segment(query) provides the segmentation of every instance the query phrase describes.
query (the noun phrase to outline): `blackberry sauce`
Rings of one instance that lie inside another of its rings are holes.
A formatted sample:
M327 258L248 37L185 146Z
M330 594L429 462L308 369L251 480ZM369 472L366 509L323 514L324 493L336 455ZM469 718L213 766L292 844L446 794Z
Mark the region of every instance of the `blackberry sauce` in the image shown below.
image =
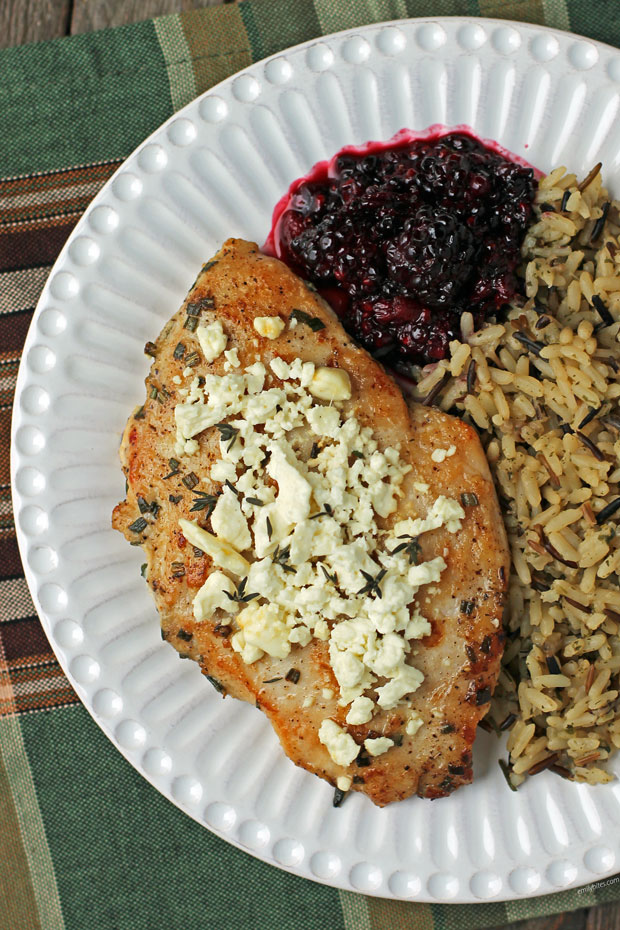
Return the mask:
M447 357L449 341L459 337L461 313L471 311L477 326L523 292L516 274L522 240L531 219L537 182L534 169L494 144L482 142L465 129L454 131L434 127L419 135L404 130L388 142L345 148L328 162L317 164L307 177L296 180L275 209L272 230L264 250L279 257L299 275L314 284L338 314L345 328L375 356L398 368L410 363L425 364Z

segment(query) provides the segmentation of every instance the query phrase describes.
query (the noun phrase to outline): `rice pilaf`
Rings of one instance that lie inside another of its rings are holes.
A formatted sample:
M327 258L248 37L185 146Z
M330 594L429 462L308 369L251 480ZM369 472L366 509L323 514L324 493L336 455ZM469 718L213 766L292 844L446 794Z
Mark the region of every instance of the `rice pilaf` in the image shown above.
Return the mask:
M620 411L615 410L620 394L620 202L610 200L597 165L581 183L562 166L539 180L534 223L528 230L522 250L526 298L512 305L503 321L491 322L474 332L472 314L463 313L461 341L452 341L450 358L420 372L414 397L460 415L477 426L496 482L512 553L512 567L505 624L507 638L502 670L486 724L497 731L508 730L509 766L502 766L512 788L546 767L572 780L596 784L614 779L601 765L620 745L620 541L616 522L620 517Z

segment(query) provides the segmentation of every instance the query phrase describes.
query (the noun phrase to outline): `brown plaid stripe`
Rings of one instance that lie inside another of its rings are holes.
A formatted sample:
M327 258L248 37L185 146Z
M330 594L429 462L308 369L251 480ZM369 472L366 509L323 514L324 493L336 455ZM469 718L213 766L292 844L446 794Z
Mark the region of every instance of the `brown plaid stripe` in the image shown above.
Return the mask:
M81 166L45 174L0 181L0 715L27 713L76 703L78 699L57 662L37 617L23 574L15 533L10 494L9 453L11 412L20 357L33 312L51 267L72 229L90 201L119 165L115 162Z

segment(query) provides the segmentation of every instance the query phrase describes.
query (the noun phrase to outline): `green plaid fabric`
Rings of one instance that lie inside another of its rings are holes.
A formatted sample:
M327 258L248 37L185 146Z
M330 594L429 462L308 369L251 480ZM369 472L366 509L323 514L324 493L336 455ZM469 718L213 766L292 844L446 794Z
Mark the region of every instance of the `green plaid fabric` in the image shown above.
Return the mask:
M249 64L286 47L335 30L409 16L480 15L549 25L620 45L620 4L613 0L525 0L347 0L245 0L239 4L191 11L113 30L0 51L0 447L0 927L4 930L245 930L479 930L522 918L552 914L620 899L620 881L520 902L444 906L392 902L337 891L272 868L229 846L181 813L136 773L100 732L80 703L58 665L39 624L22 573L11 510L8 467L10 411L21 350L34 307L53 261L87 204L131 150L172 113L212 85Z

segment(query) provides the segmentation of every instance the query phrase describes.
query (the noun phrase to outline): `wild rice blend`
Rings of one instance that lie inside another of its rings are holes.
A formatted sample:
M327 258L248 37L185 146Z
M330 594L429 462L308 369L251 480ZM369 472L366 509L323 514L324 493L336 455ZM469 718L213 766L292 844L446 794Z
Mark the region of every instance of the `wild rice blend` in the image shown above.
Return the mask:
M545 767L576 781L604 784L614 777L601 765L620 745L620 538L616 532L620 513L620 349L620 203L611 200L602 184L599 165L580 183L561 166L540 180L534 223L527 235L522 249L527 300L511 307L504 323L491 323L475 333L470 313L462 317L462 340L451 343L451 358L420 374L415 397L427 398L432 391L440 408L457 413L477 426L493 472L508 533L513 562L506 619L507 639L502 671L486 725L509 732L510 766L503 768L513 788Z

